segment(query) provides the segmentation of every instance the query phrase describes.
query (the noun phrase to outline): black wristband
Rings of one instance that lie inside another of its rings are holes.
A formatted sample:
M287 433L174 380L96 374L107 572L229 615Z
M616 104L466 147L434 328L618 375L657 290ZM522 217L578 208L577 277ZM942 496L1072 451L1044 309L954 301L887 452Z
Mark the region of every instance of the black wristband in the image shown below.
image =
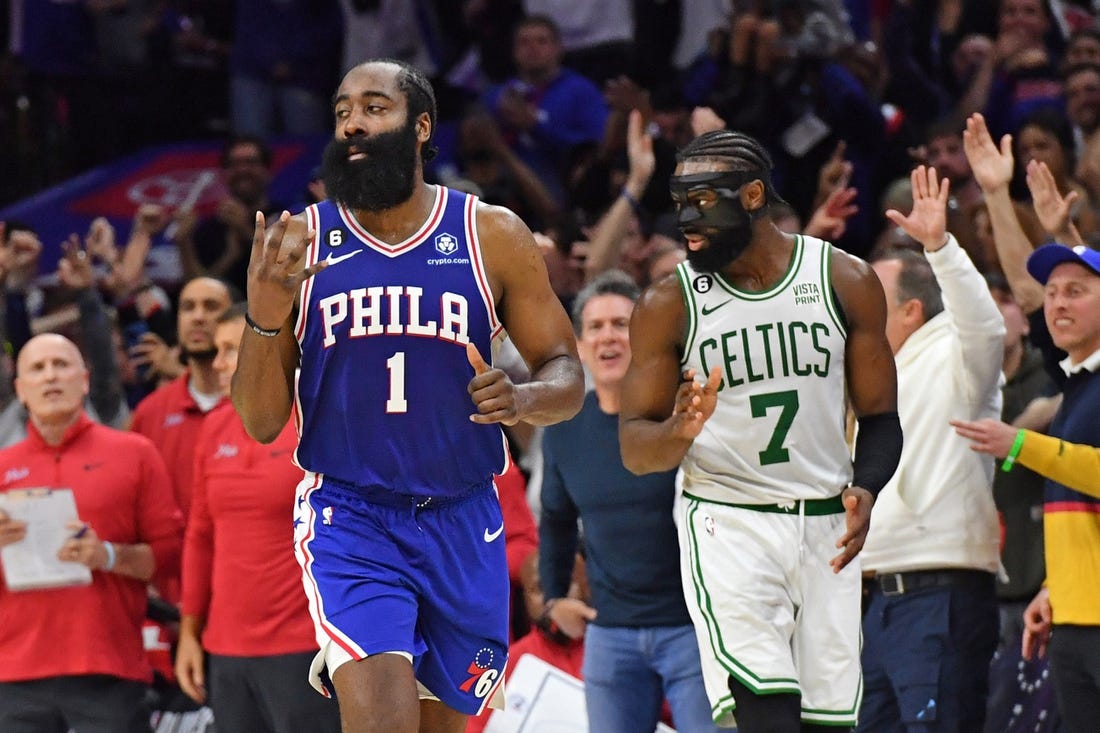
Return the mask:
M867 489L875 498L893 476L900 459L903 443L902 431L897 411L863 416L856 419L859 427L856 442L852 485Z
M252 331L261 336L266 337L275 337L282 331L281 327L273 330L265 329L257 324L246 311L244 316L246 323Z

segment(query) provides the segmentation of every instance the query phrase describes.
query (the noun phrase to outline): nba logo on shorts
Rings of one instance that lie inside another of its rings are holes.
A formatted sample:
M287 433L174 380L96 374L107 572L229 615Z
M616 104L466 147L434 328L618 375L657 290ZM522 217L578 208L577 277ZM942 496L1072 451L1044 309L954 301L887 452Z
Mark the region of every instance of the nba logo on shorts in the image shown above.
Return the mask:
M454 253L458 247L457 239L452 235L448 233L439 234L435 239L435 250L444 256L448 256Z
M322 514L322 523L325 525L332 525L332 519L333 509L331 506L323 507Z
M706 533L711 536L715 536L715 522L711 516L706 515L703 522Z

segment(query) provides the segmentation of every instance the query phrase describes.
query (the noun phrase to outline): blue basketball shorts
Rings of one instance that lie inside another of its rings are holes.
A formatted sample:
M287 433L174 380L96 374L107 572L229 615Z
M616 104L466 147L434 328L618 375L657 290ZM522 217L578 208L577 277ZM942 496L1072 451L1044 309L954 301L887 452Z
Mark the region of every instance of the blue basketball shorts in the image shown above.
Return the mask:
M295 553L303 571L303 580L320 650L311 670L311 681L322 693L321 672L334 673L337 664L381 653L399 653L412 661L422 697L436 698L453 709L471 715L503 704L502 685L508 650L509 585L501 508L492 483L463 497L425 500L391 493L367 497L358 489L309 472L299 485L295 515Z

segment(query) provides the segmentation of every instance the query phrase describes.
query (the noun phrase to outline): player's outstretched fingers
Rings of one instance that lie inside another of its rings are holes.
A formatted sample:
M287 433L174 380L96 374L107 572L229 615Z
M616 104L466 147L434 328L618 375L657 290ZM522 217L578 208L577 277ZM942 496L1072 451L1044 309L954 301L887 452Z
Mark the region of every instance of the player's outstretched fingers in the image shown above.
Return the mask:
M284 210L280 215L277 220L266 233L263 253L265 262L271 265L277 265L279 256L281 252L283 240L290 223L290 213Z
M262 211L257 211L255 217L254 230L251 257L251 262L259 262L263 256L266 233L266 226L265 217Z

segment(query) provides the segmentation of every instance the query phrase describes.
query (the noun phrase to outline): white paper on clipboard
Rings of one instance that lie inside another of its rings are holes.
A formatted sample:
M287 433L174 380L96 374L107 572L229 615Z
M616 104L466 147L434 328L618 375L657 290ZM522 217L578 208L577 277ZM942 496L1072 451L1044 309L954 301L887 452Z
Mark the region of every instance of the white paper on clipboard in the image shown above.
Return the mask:
M0 548L0 560L3 566L6 586L10 592L91 584L91 571L81 563L60 561L57 557L57 552L74 531L65 525L79 518L72 490L66 489L27 489L13 490L0 494L0 508L10 517L27 523L27 533L23 540Z
M483 733L589 733L583 682L531 654L524 654L518 661L506 685L506 707L502 710L495 710L486 725ZM659 722L655 733L677 733L673 729Z

